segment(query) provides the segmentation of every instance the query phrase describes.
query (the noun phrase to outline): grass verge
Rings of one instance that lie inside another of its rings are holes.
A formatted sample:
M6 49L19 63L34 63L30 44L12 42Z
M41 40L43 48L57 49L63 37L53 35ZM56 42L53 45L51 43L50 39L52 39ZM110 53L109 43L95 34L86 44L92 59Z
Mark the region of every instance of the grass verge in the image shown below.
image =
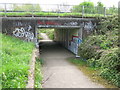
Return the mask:
M1 59L2 51L2 36L0 34L0 71L1 73L2 71L2 57ZM2 76L0 72L0 74L0 90L2 89L2 81L1 83L2 80Z
M76 65L84 74L90 78L93 82L98 83L102 85L106 88L117 88L117 87L113 85L109 82L101 77L99 73L100 69L92 67L90 67L88 66L86 61L75 58L69 58L68 60L72 63Z
M28 74L29 66L29 62L31 58L33 49L34 49L34 44L30 42L25 42L21 40L14 37L5 35L0 33L0 37L2 37L2 50L1 48L2 52L1 56L2 58L2 71L0 71L0 74L2 74L2 88L25 88L28 80Z
M40 58L36 58L35 69L35 86L33 87L38 88L42 88L42 79L41 66L42 65L41 60Z

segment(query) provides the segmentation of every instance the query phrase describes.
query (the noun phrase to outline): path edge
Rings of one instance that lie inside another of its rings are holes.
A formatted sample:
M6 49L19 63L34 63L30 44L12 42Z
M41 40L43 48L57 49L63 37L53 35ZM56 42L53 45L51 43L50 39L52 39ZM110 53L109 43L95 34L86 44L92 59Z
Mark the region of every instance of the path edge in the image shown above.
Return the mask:
M34 79L35 71L35 67L36 57L38 57L37 53L38 55L38 49L36 47L34 50L33 48L32 57L30 61L30 67L28 77L28 82L26 86L26 88L34 88Z

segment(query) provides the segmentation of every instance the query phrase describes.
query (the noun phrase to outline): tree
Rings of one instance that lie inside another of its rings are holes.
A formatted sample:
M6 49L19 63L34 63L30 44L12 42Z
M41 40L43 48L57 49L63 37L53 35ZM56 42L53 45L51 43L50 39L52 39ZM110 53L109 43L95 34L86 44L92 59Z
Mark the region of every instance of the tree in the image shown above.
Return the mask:
M104 7L104 4L101 2L97 2L97 7Z
M101 2L97 2L96 12L95 10L95 12L100 14L104 14L104 4Z
M90 13L94 11L94 3L89 1L85 2L87 1L80 3L80 4L73 7L71 11L74 12L82 12L83 7L84 5L84 12L86 13Z
M107 12L107 14L117 14L118 12L118 8L116 8L113 4L113 7L111 7L106 10Z

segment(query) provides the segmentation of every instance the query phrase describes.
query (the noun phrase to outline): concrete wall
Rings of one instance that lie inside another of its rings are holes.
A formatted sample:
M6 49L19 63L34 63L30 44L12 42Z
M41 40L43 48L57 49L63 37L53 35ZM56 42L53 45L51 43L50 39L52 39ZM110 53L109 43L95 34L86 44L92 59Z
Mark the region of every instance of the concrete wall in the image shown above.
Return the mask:
M34 41L35 37L36 33L35 35L36 22L31 20L15 20L3 19L2 23L3 21L2 28L3 26L2 31L2 32L7 34L15 36L15 37L20 38L23 40L28 41Z
M62 28L60 29L55 29L55 41L56 41L64 46L71 51L76 54L76 51L74 50L76 47L76 42L74 42L73 37L81 38L81 29L70 29L66 28L68 29ZM71 44L72 43L74 44Z

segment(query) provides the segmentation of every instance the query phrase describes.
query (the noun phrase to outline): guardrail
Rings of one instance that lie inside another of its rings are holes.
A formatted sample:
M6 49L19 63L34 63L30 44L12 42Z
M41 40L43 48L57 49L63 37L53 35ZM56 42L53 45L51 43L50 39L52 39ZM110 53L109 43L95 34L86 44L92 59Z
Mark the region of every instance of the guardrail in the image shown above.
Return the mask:
M33 16L31 17L37 16L41 16L42 14L44 15L53 16L51 15L56 16L79 16L83 17L87 15L89 16L93 16L95 15L99 16L99 15L103 16L116 14L118 13L118 9L114 7L108 7L110 8L102 7L95 6L93 7L79 6L79 8L74 5L58 4L26 4L10 3L0 3L0 16L22 16L20 15L25 16Z

